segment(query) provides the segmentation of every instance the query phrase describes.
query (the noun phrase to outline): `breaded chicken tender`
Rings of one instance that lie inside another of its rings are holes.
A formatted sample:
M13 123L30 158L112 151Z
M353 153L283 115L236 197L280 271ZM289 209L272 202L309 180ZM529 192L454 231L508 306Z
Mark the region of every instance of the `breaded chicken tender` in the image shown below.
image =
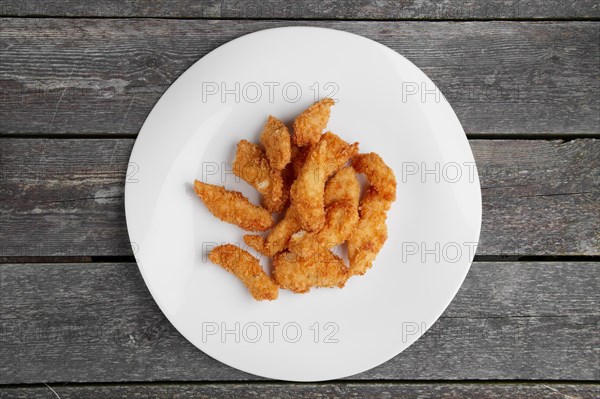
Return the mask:
M266 238L255 235L245 235L243 238L245 243L262 254L268 256L272 256L279 252L283 251L287 246L291 236L300 229L300 226L294 211L292 208L288 208L283 218L271 231Z
M309 257L313 256L321 250L330 249L335 246L344 242L352 232L358 221L359 217L357 207L340 202L332 205L327 209L325 224L321 230L313 232L308 232L301 230L293 234L289 241L288 247L291 252L303 257Z
M271 167L276 170L281 170L290 163L291 157L291 136L287 127L279 120L273 116L269 116L268 120L261 134L260 141L264 148Z
M203 201L210 212L215 216L223 221L237 225L243 229L249 231L264 231L273 226L274 222L272 216L268 211L261 207L253 204L239 192L226 190L224 187L212 185L195 180L194 185L194 189L196 193Z
M294 144L293 143L291 151L291 165L293 173L293 178L296 179L300 174L302 168L308 156L311 146L299 147Z
M303 293L307 292L314 287L337 287L342 288L345 284L348 278L348 270L341 259L328 250L322 250L315 256L307 258L302 258L290 252L282 252L276 255L273 261L274 277L279 287L291 290L296 293Z
M299 231L291 236L288 246L289 250L302 257L309 257L313 256L322 249L329 249L344 242L352 232L359 219L358 208L360 192L360 188L356 174L352 167L346 167L335 174L327 183L325 190L326 221L324 226L321 230L313 232Z
M327 132L322 136L320 141L312 147L298 177L294 182L290 191L291 207L295 209L301 228L308 231L315 231L321 229L325 223L324 200L324 189L326 180L358 152L358 142L350 145L331 132Z
M212 250L209 255L209 259L214 263L219 265L229 272L237 276L248 289L253 297L257 300L275 300L278 296L278 286L263 270L258 260L249 253L234 245L230 244L226 244L217 247Z
M352 165L359 173L363 173L367 176L370 186L360 204L360 219L355 229L348 239L348 255L350 263L350 275L362 275L371 267L374 259L383 246L387 238L386 216L392 202L396 199L396 181L393 171L384 162L380 156L374 153L357 155L353 160Z
M327 125L330 115L330 107L336 103L330 98L325 98L320 101L315 103L303 112L294 120L293 125L294 136L293 137L295 144L300 147L316 144L320 139L321 134Z
M263 204L268 211L273 212L280 212L286 205L289 198L287 192L284 191L284 186L283 177L281 171L273 169L270 165L264 150L258 145L242 139L237 146L237 150L233 165L233 173L247 182L255 188L262 195Z
M259 252L260 254L268 256L264 248L265 242L265 238L259 235L248 234L243 236L243 240L245 244Z
M372 152L365 154L359 154L354 157L352 161L352 165L357 172L360 173L365 174L371 187L385 200L391 203L396 200L396 180L393 172L391 168L384 163L383 159L377 154Z
M327 181L324 192L324 205L327 207L338 201L342 201L358 207L360 198L360 186L357 177L356 172L351 165L340 170L336 173Z
M271 257L287 248L288 243L291 236L301 228L295 214L294 210L290 207L287 210L284 216L281 220L272 230L266 238L258 235L247 235L243 236L244 242L250 247L262 254ZM289 187L299 174L308 154L309 147L298 147L292 144L292 161L284 170L284 188L289 191Z
M380 197L376 191L370 188L361 202L359 213L360 213L360 218L354 230L349 237L347 242L349 263L350 263L349 271L351 275L363 275L372 265L372 263L375 258L387 239L386 213L389 208L389 202Z

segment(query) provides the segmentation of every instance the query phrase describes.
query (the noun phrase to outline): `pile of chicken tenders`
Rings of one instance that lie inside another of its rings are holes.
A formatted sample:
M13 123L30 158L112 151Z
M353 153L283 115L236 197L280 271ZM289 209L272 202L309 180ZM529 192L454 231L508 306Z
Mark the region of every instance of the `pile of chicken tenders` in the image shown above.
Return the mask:
M277 118L270 116L261 134L260 145L244 140L239 141L233 167L234 174L253 186L262 195L261 206L252 203L240 193L196 180L194 185L195 191L212 214L223 221L234 224L247 231L256 232L269 232L264 235L250 234L243 236L244 243L259 253L272 259L272 274L265 273L257 258L238 246L231 244L220 245L210 252L209 259L235 275L243 282L256 300L275 300L280 288L303 294L314 287L343 287L351 276L364 274L368 270L387 239L386 215L396 197L396 180L393 172L376 153L358 154L358 143L349 144L331 132L322 133L329 121L330 109L335 103L332 99L326 98L309 107L294 120L292 132ZM331 249L342 244L347 245L348 265ZM357 174L365 174L368 184L362 196ZM275 224L274 214L282 214L280 220Z

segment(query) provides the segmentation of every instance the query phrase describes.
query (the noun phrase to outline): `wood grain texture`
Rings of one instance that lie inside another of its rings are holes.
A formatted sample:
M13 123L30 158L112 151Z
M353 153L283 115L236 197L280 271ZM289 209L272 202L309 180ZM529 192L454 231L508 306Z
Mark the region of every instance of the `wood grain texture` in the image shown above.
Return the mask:
M0 139L0 226L0 256L115 256L132 254L126 229L123 199L124 182L127 178L136 179L134 166L127 167L133 139L8 139ZM573 141L503 140L470 140L479 171L483 198L483 220L478 255L600 255L600 139L578 139Z
M417 22L261 21L142 19L6 19L2 20L0 79L0 119L0 134L105 134L135 135L155 103L174 80L197 60L218 46L247 33L272 27L304 25L334 28L360 34L386 45L404 55L424 71L440 88L454 108L468 134L514 134L597 135L600 131L600 61L598 41L600 26L598 22Z
M63 399L92 397L98 399L134 398L139 399L176 399L190 398L235 399L251 397L262 399L297 399L323 397L332 399L385 398L407 397L418 399L432 398L445 399L481 398L491 399L495 398L548 399L594 399L600 395L600 385L590 384L520 383L492 383L488 384L478 383L457 384L447 383L430 384L418 383L339 383L317 384L270 384L255 383L221 384L140 384L118 385L83 385L53 384L48 387L43 385L19 388L14 387L0 388L0 399L42 399L55 398L53 390Z
M0 332L0 384L71 382L172 381L207 381L254 380L258 378L226 366L202 353L180 335L159 310L147 290L135 264L6 264L0 265ZM489 263L475 262L459 293L438 322L410 348L383 365L351 378L355 380L426 380L431 379L468 380L491 379L598 380L600 376L598 357L600 353L600 289L600 263Z
M361 20L378 19L390 20L403 19L461 20L480 19L532 19L555 18L566 19L597 18L600 14L600 8L591 0L577 0L568 2L556 0L508 0L500 2L492 0L468 1L451 0L438 2L432 0L410 1L400 1L387 0L374 2L357 0L312 0L292 1L270 0L266 1L212 0L145 1L139 0L116 1L68 0L51 0L42 2L33 0L2 0L1 15L20 16L120 17L220 18L298 19L357 19Z

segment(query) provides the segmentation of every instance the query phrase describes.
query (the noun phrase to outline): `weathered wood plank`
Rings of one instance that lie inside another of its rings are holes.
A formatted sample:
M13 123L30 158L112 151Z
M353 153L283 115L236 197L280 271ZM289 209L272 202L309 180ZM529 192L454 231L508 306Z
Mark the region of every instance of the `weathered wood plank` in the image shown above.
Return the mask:
M161 313L148 292L135 264L6 264L0 265L0 358L0 384L55 382L182 381L253 380L257 378L226 366L200 352L180 335ZM493 379L596 380L600 379L600 335L598 330L600 321L600 263L483 263L476 261L457 296L439 321L416 343L397 357L379 367L350 379L424 380L433 379L465 380Z
M331 0L324 1L308 0L289 2L276 0L262 1L213 0L143 1L138 0L116 1L69 0L52 0L43 2L32 0L3 0L1 11L1 15L18 16L122 17L232 18L287 19L355 19L366 20L370 19L387 20L407 19L458 20L487 19L578 18L597 18L600 14L600 8L591 0L578 0L566 2L557 0L511 0L500 2L490 0L470 1L450 0L442 3L430 0L401 2L388 0L374 2Z
M0 147L1 178L0 191L0 255L5 256L53 256L104 255L132 255L126 228L123 193L129 156L134 140L36 140L22 140L2 139Z
M52 398L55 392L62 399L93 397L99 399L135 398L142 399L205 398L218 399L222 398L233 399L252 397L263 398L292 399L314 398L316 396L337 399L378 397L383 398L409 397L417 399L432 398L446 399L461 398L487 398L556 399L572 398L589 399L600 397L600 385L592 384L516 383L438 383L434 384L416 383L341 383L309 384L265 384L259 383L243 384L160 384L96 385L82 385L54 384L47 386L16 387L0 388L0 398L25 399L43 399Z
M0 256L90 256L131 255L124 214L123 191L133 139L0 139L0 226ZM580 139L571 141L505 140L471 140L480 175L483 199L483 222L478 255L600 255L600 140Z
M244 34L266 28L294 25L308 25L340 29L360 34L385 44L404 55L427 73L445 94L469 134L598 134L600 130L600 77L598 37L600 29L599 22L406 22L258 21L144 19L10 19L3 19L1 43L3 56L0 66L0 119L0 134L136 134L156 101L175 79L194 62L218 46Z

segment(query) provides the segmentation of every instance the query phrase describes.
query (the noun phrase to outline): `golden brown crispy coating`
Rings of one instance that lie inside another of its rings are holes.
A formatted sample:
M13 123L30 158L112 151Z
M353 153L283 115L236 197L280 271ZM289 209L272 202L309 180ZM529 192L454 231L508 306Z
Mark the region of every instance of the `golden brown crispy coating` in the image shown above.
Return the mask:
M289 204L290 196L290 192L292 181L286 181L284 177L282 180L282 187L281 196L276 200L271 200L271 198L263 196L263 200L262 202L265 208L266 208L271 212L276 213L284 211Z
M288 207L290 199L290 193L291 187L295 179L292 163L288 163L284 169L280 171L282 178L283 183L282 190L282 198L280 201L284 205L279 207L279 212L285 211Z
M278 286L263 270L258 260L249 253L234 245L230 244L225 244L215 248L209 253L209 258L212 262L221 266L226 270L238 277L249 290L252 296L257 300L273 300L278 298Z
M208 209L213 215L226 222L235 224L247 231L264 231L269 229L274 223L272 216L268 211L261 207L253 204L239 192L226 190L224 187L212 185L195 180L194 187L195 192L203 201Z
M377 154L372 152L367 154L359 154L353 158L352 165L358 173L362 173L365 174L371 187L375 189L383 199L391 203L396 200L396 180L392 169L384 163L383 159Z
M263 255L267 255L266 251L264 249L265 238L259 235L248 234L243 236L243 240L245 244L259 252L259 253Z
M358 206L360 198L360 186L357 177L356 172L351 165L340 170L336 173L327 181L324 192L324 204L326 207L331 205L336 202L341 201Z
M258 145L242 139L237 146L236 156L233 163L233 173L247 182L259 191L263 197L263 205L271 212L279 212L285 207L289 197L284 191L283 177L281 172L272 168L263 149Z
M326 222L321 230L313 232L299 231L291 236L288 246L289 250L303 257L309 257L313 256L322 249L329 249L344 242L352 232L358 221L359 216L358 211L360 188L356 173L352 167L346 167L337 172L327 183L325 189Z
M350 145L331 132L328 132L321 136L321 140L312 147L298 177L294 182L290 190L291 206L295 210L302 229L309 231L319 230L325 224L324 199L324 189L326 180L358 152L358 142Z
M337 202L327 208L325 224L321 230L313 232L308 232L301 230L293 234L289 240L288 247L291 252L303 257L309 257L313 256L321 250L330 249L335 246L344 242L352 232L358 221L359 217L357 207L343 202Z
M321 134L327 125L330 115L330 107L336 103L331 98L325 98L320 101L315 103L299 115L295 120L293 124L294 136L293 135L294 143L300 147L308 145L316 144L320 139Z
M374 259L383 246L387 238L386 213L390 206L389 202L385 200L373 189L369 187L361 203L359 212L360 218L354 230L348 239L348 256L350 264L349 271L351 275L362 275L371 267Z
M341 259L328 250L322 250L315 256L307 258L302 258L290 252L284 252L278 253L273 259L274 277L279 286L297 293L304 293L309 291L313 287L337 287L342 288L345 284L348 278L348 270Z
M277 170L281 170L291 161L291 136L287 127L279 120L273 116L269 116L268 120L261 134L260 140L265 149L266 155L272 168Z
M265 249L268 256L272 256L276 253L281 251L287 246L290 236L300 228L298 219L295 211L291 208L289 208L283 218L271 231L268 235L265 241Z
M392 202L396 199L396 180L392 169L387 166L379 155L373 153L356 155L351 163L358 173L363 173L367 176L370 186L360 204L360 219L355 229L348 239L348 255L350 263L350 275L362 275L371 267L374 259L383 246L387 238L386 216Z
M393 171L384 162L379 155L373 153L357 155L353 160L352 165L359 173L363 173L367 176L370 186L360 204L360 219L354 231L348 239L348 252L350 263L350 275L362 275L370 268L374 259L383 246L387 238L386 214L396 197L396 181Z
M297 178L300 174L302 168L307 158L309 152L312 146L299 147L293 144L291 154L292 152L291 158L291 162L293 174L293 179Z
M254 249L263 255L267 255L266 251L264 250L265 238L259 235L248 234L243 236L243 240L245 244Z
M282 220L278 222L265 239L260 236L250 235L246 235L243 237L245 243L262 254L268 256L273 256L277 253L283 251L287 246L291 236L301 228L292 208L288 208Z
M263 255L266 255L263 250L263 246L265 245L265 239L261 236L253 234L244 234L243 239L247 246L254 249Z

